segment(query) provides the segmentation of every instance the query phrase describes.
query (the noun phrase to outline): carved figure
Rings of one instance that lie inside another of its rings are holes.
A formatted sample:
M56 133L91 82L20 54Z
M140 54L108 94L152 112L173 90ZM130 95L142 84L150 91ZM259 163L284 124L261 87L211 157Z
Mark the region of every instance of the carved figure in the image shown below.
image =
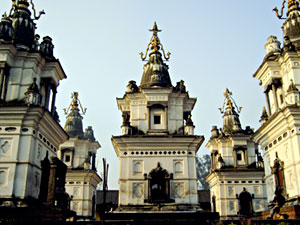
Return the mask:
M284 181L283 166L283 162L278 158L278 154L276 151L276 157L274 161L273 167L271 167L271 171L273 175L274 173L275 186L276 191L278 189L284 190Z
M126 88L126 93L134 93L138 92L138 88L136 84L136 81L132 80L130 81L129 82Z
M295 51L295 47L291 41L289 37L290 36L285 36L284 39L284 43L283 50L286 51Z
M186 88L184 84L184 81L182 80L176 83L175 92L181 91L179 92L184 93L186 92Z

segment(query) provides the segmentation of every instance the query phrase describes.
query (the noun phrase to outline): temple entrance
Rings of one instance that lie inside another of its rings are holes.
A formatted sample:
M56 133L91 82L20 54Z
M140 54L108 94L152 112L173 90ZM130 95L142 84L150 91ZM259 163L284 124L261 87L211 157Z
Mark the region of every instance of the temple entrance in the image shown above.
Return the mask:
M243 190L237 197L239 200L239 214L242 215L247 216L251 216L253 213L252 196L247 190L246 192L246 188L243 188Z
M147 176L147 174L143 175L146 177L144 178L148 180L148 199L145 199L145 202L152 203L167 203L174 202L174 200L170 198L170 179L173 179L173 174L169 174L167 171L160 166L160 163L158 163L156 168L152 170L151 171Z

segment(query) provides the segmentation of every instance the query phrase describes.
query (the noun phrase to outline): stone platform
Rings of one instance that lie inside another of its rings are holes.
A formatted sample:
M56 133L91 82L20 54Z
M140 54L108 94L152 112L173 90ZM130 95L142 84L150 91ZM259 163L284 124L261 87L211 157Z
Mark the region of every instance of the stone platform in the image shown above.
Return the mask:
M199 211L191 212L177 211L179 212L115 212L109 213L105 215L105 221L109 224L128 224L151 225L187 225L187 224L191 225L195 224L199 225L203 225L216 224L219 220L219 214L210 212Z

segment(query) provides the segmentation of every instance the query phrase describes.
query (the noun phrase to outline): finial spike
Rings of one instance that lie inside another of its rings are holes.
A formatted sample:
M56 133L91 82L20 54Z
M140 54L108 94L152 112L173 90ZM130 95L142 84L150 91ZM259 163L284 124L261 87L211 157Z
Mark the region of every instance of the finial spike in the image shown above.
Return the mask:
M299 4L298 0L288 0L288 1L287 5L288 3L287 16L288 16L291 11L296 10L300 11ZM282 5L281 10L279 15L279 11L276 6L273 10L274 12L275 10L276 16L280 19L285 19L287 18L283 18L283 12L285 7L286 1L287 0L283 0L283 1Z
M168 60L170 57L171 53L168 52L166 56L163 46L160 41L160 40L157 35L158 32L161 32L161 30L159 30L157 25L155 21L152 29L149 29L150 32L153 32L153 35L151 39L149 44L147 46L145 54L143 54L143 52L140 53L142 61L143 60L145 60L147 56L150 47L151 49L151 53L157 53L161 49L163 53L165 59Z
M223 113L225 112L225 109L232 109L236 108L239 114L241 112L242 108L243 107L238 107L233 98L232 97L232 93L227 87L226 90L224 94L225 98L224 103L222 108L219 108L220 112ZM226 103L226 108L225 106Z
M87 108L83 108L79 99L78 98L78 94L79 96L78 92L73 92L71 95L72 101L67 109L64 109L64 113L67 115L71 107L72 112L74 110L79 110L79 106L81 110L83 115L85 115Z

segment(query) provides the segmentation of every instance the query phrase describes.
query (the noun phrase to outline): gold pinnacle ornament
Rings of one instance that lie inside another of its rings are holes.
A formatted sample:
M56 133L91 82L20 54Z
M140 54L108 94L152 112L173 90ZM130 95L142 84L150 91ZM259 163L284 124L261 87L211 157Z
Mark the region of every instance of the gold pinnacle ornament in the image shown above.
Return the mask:
M287 15L292 11L298 9L299 11L299 4L298 0L288 0L288 8ZM274 10L276 14L279 19L285 19L287 18L283 18L283 12L285 7L286 1L287 0L283 0L280 15L276 6L273 10L273 12Z
M29 4L28 1L29 0L12 0L12 6L10 10L9 16L12 16L13 12L16 8L23 8L28 9ZM41 15L45 14L44 10L40 11L38 15L36 13L35 6L33 2L33 0L30 0L30 4L31 4L34 15L34 20L38 20L41 16Z
M79 106L78 108L79 105L83 115L85 115L87 108L84 108L84 110L79 99L78 98L78 92L73 92L71 96L72 100L72 101L67 109L64 109L64 113L67 115L70 110L71 107L71 111L76 110L80 111L79 110Z
M160 40L157 35L159 31L160 32L162 31L158 29L156 22L155 21L152 29L149 29L149 31L153 32L153 35L148 45L147 46L146 51L144 56L143 52L140 53L142 61L146 59L148 53L149 47L151 48L151 53L150 54L154 53L159 52L160 48L162 50L164 58L167 60L170 58L171 53L169 52L168 52L166 57L165 52L163 46L160 41ZM151 45L151 47L149 46Z
M219 109L221 113L224 113L225 109L229 109L233 109L234 108L233 104L234 104L239 114L241 111L242 107L238 107L237 105L232 97L232 93L227 87L226 90L224 94L225 99L224 102L223 107ZM226 108L225 108L225 104L226 104Z

